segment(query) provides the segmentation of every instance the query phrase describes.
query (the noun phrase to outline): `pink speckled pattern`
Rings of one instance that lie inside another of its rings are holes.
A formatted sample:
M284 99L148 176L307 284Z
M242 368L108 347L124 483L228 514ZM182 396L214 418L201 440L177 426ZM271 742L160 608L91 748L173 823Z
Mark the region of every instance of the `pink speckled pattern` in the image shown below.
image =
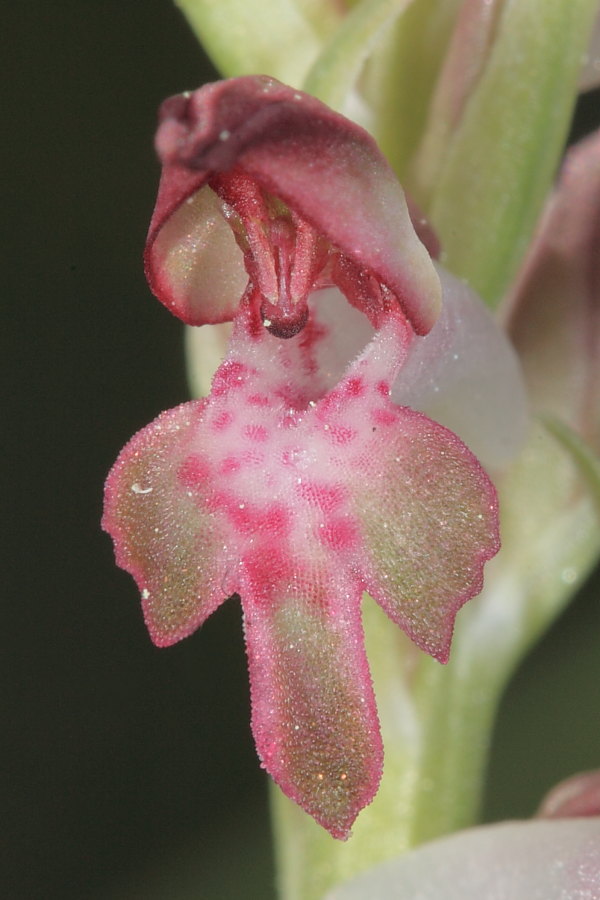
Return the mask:
M421 648L445 661L456 613L461 604L480 590L483 564L498 547L496 498L493 487L469 450L451 433L419 413L394 405L388 396L413 335L400 313L389 311L369 344L332 389L315 361L328 332L313 309L307 327L290 340L277 339L264 328L248 298L236 318L229 354L215 375L209 400L189 403L162 415L126 445L107 481L104 526L115 539L118 562L134 576L142 592L146 621L155 644L168 645L192 632L228 595L239 594L243 606L252 695L252 727L261 761L283 790L336 837L345 838L356 815L375 795L381 773L382 753L375 704L363 645L360 604L366 589Z

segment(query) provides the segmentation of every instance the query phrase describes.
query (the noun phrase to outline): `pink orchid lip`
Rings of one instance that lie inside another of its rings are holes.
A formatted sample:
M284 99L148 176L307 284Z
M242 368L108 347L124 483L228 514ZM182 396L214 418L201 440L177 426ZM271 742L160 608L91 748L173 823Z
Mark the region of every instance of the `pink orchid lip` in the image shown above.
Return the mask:
M249 279L275 307L279 302L272 224L283 219L293 232L285 253L292 262L291 282L296 291L308 291L333 283L340 277L340 264L327 265L321 249L325 241L335 260L371 281L371 292L394 296L417 334L427 334L439 314L441 289L429 256L414 232L402 190L389 166L369 134L315 99L264 76L246 76L207 85L195 92L171 98L162 105L156 144L164 169L144 255L147 277L154 292L169 309L189 324L213 323L233 319L244 284ZM257 197L269 206L285 207L281 216L256 207ZM252 184L256 195L250 198L246 185Z
M304 331L282 342L263 329L255 330L255 311L244 303L236 317L228 354L213 379L210 397L166 412L135 436L122 452L107 481L104 526L114 538L118 563L132 574L140 587L145 618L154 643L165 647L191 634L231 594L241 597L251 686L253 732L261 762L283 790L337 838L345 839L358 812L374 798L382 771L381 739L361 627L361 603L365 590L420 648L444 663L448 658L455 618L461 606L481 590L484 563L498 550L497 498L492 483L468 449L456 436L421 413L394 404L389 393L414 336L400 309L393 307L369 344L332 385L318 363L318 344L327 345L333 328L315 314Z

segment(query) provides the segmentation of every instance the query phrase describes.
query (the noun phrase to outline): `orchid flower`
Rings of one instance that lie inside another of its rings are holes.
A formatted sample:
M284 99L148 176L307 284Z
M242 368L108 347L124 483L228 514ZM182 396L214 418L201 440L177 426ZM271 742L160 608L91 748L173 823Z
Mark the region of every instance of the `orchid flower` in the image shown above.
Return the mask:
M114 538L118 562L134 576L142 593L145 618L154 643L164 647L190 634L230 595L241 597L252 694L252 728L261 762L282 789L336 837L345 838L356 815L375 796L381 773L382 747L361 625L361 598L366 590L422 650L445 663L458 608L482 589L482 566L498 549L497 503L493 485L467 446L456 435L419 412L393 401L394 391L409 392L420 371L418 338L431 330L438 315L441 282L427 252L414 232L400 186L369 135L313 98L265 77L240 77L173 98L163 105L156 144L164 168L146 250L146 271L154 292L181 320L198 325L233 319L233 333L226 357L215 374L209 397L168 411L130 440L107 480L104 526ZM342 292L352 314L372 329L371 339L340 366L341 342L349 339L332 313L341 303L332 286Z
M600 206L600 141L597 136L572 151L549 201L579 81L588 88L598 77L598 0L220 0L175 0L228 80L171 99L163 105L156 143L163 170L144 257L150 288L188 326L191 380L202 398L164 413L126 445L107 481L104 526L114 539L118 561L138 582L151 638L162 647L191 634L229 596L241 599L251 684L252 728L261 762L294 805L276 790L274 804L282 896L289 900L374 896L439 896L454 871L456 896L481 896L496 861L525 848L527 858L506 891L515 897L572 887L569 868L598 828L592 824L536 822L468 833L428 847L339 889L334 886L383 861L476 821L491 723L503 686L526 649L565 605L600 553L598 210ZM565 879L544 880L547 847L562 844ZM482 861L470 882L459 874L473 851ZM503 549L498 544L498 490Z

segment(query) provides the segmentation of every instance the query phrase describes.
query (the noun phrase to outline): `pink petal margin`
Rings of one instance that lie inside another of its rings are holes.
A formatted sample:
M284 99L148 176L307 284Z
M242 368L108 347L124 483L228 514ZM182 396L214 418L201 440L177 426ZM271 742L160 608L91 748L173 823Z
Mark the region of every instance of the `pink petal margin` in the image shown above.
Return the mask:
M252 728L261 762L286 795L293 799L336 838L345 840L359 811L373 799L381 778L383 753L378 720L360 620L361 590L338 574L322 572L320 578L313 566L288 582L277 584L269 598L264 597L258 602L242 590L252 701Z
M117 564L133 576L141 592L144 617L152 640L158 646L168 646L193 633L226 598L227 546L207 502L210 480L200 469L198 461L189 448L197 421L201 420L206 401L187 403L165 412L134 436L121 452L106 481L102 527L113 537Z

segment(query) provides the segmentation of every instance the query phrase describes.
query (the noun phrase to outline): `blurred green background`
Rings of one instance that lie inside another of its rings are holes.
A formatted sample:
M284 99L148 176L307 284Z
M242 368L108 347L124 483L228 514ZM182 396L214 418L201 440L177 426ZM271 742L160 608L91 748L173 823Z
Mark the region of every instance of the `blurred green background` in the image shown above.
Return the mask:
M227 603L196 636L168 650L155 650L146 634L133 581L114 566L110 540L99 530L102 482L123 442L159 412L186 399L181 326L149 295L139 260L159 175L151 143L158 104L166 95L196 86L215 75L170 0L128 3L105 0L52 3L37 1L4 7L1 56L5 92L2 161L3 250L1 280L6 323L2 328L5 400L2 476L5 518L3 611L2 774L3 857L0 892L13 900L176 900L274 897L265 780L256 760L248 727L248 689L237 604ZM521 669L503 704L493 748L486 817L528 816L549 785L576 770L600 765L599 580L595 580ZM581 104L579 131L599 112L597 95Z

